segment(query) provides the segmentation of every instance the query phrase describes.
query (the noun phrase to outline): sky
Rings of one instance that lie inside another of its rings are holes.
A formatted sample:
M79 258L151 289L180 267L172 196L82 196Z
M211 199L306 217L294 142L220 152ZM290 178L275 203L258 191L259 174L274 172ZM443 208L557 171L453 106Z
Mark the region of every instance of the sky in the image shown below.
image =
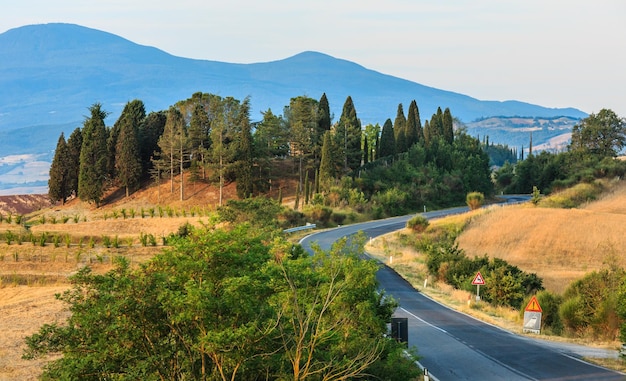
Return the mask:
M3 2L1 9L0 33L19 26L55 22L72 23L113 33L139 44L153 46L177 56L234 63L268 62L283 59L305 51L316 51L357 63L369 69L437 88L464 94L483 100L517 100L549 107L574 107L588 113L596 113L605 107L626 118L626 1L620 0L361 0L320 0L310 1L288 0L171 0L166 2L150 0L21 0Z

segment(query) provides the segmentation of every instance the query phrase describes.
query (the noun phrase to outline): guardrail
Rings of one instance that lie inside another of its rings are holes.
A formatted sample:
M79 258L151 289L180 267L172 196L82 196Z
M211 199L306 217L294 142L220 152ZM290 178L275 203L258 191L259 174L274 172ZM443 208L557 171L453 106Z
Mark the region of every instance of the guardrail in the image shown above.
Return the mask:
M305 230L312 229L316 228L316 224L308 223L306 225L302 226L295 227L283 230L284 233L290 233Z

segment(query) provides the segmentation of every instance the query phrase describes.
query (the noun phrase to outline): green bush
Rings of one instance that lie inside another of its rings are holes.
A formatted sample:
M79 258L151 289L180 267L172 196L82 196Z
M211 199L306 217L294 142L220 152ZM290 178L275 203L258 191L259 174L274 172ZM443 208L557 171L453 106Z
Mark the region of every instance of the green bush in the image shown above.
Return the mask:
M470 210L474 210L479 208L483 206L484 200L484 194L480 192L471 192L467 194L466 199L466 203L470 209Z
M420 214L418 214L407 221L406 226L408 228L413 230L414 231L419 233L425 231L426 229L429 225L430 224L427 218Z

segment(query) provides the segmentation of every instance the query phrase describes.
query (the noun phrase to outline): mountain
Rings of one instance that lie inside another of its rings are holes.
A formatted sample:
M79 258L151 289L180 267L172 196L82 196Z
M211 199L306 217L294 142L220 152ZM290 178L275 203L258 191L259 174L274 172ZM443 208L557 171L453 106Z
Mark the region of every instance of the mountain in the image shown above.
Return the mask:
M0 34L0 149L3 155L34 155L42 160L50 160L60 132L64 131L67 137L74 128L81 126L90 105L98 101L109 114L107 122L111 126L127 101L141 98L148 111L164 110L177 101L184 99L199 91L242 99L250 96L252 120L261 120L261 112L270 109L280 115L292 96L305 95L318 99L326 92L336 122L347 96L351 96L363 125L370 123L382 125L387 118L395 118L398 103L402 103L407 110L410 102L416 99L422 119L429 119L439 106L450 108L454 116L466 122L495 115L545 117L566 116L574 118L586 117L585 113L574 108L554 109L516 101L482 101L469 96L437 89L365 68L355 63L316 52L304 52L282 60L263 63L240 64L176 57L156 48L139 45L113 34L72 24L54 23L19 27ZM0 157L0 190L5 186L3 162Z

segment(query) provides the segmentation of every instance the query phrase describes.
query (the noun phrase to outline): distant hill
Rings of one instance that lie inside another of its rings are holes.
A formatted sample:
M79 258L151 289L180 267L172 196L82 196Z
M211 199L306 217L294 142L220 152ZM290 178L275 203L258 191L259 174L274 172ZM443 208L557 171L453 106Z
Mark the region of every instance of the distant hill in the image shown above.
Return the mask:
M323 93L327 94L335 122L339 118L345 98L351 96L362 124L377 123L382 125L387 118L394 118L399 102L407 109L410 102L416 99L422 119L429 119L439 106L450 108L454 116L465 122L497 115L543 117L567 116L573 118L586 117L585 112L572 108L554 109L516 101L482 101L469 96L437 89L365 68L355 63L316 52L304 52L288 58L266 63L238 64L176 57L156 48L139 45L113 34L77 25L56 23L18 27L0 34L0 152L4 155L32 154L43 160L50 160L60 132L68 134L81 124L89 106L98 101L110 115L107 121L111 125L119 115L125 103L134 99L142 99L148 111L162 110L198 91L243 99L250 96L252 120L261 120L261 112L271 108L275 114L280 114L293 96L304 95L319 99ZM0 189L8 187L3 175L7 170L0 168Z
M482 118L466 124L468 133L473 136L477 136L482 140L486 137L492 142L508 144L512 148L516 148L521 152L522 147L527 154L532 137L533 150L544 150L554 152L558 152L565 149L570 140L572 127L578 123L581 119L567 116L547 117L523 117L515 116L511 117L497 116Z

